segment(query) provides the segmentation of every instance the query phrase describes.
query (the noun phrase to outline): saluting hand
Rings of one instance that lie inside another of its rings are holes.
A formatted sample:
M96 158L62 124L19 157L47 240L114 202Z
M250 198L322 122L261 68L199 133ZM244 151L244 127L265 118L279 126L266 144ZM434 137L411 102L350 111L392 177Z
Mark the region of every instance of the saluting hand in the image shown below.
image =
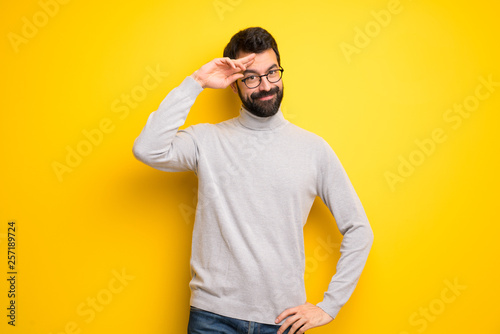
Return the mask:
M255 61L255 52L242 58L236 59L231 59L227 57L223 58L217 58L204 65L198 70L190 76L199 83L204 88L225 88L238 79L243 77L243 71Z

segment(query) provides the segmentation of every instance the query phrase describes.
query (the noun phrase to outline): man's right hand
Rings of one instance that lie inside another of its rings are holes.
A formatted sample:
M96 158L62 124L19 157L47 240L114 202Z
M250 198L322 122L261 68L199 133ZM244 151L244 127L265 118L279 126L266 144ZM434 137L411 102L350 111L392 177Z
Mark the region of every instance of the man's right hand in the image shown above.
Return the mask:
M204 88L225 88L238 79L243 77L243 71L255 61L255 52L242 58L236 59L231 59L227 57L223 58L217 58L204 65L198 70L190 76Z

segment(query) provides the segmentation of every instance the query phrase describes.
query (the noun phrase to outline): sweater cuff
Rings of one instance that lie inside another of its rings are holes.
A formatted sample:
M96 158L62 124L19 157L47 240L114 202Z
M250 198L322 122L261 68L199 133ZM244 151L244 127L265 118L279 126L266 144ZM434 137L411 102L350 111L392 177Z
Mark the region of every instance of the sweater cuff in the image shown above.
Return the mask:
M179 87L182 87L182 89L185 89L192 93L197 95L201 93L204 89L198 82L191 77L189 76L187 76L183 81Z
M323 311L329 315L334 319L335 319L340 310L341 307L336 306L332 305L329 305L324 301L321 302L316 305L316 306L320 307Z

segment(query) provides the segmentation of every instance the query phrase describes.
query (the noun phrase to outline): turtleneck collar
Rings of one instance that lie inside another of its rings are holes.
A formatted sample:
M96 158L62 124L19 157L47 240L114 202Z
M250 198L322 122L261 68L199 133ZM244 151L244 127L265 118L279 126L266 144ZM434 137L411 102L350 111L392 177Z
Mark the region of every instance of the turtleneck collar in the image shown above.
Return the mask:
M241 125L247 128L254 130L272 130L278 127L287 123L287 120L284 118L280 107L278 111L275 115L268 117L259 117L253 114L247 110L242 106L240 110L240 115L237 119Z

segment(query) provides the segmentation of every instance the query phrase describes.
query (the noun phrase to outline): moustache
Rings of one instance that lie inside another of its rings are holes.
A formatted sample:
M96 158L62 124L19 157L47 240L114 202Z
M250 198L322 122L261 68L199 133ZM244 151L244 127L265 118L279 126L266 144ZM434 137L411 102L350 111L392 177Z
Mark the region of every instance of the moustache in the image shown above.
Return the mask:
M274 95L278 93L279 91L279 87L275 87L267 91L261 91L252 93L250 96L253 100L265 97Z

